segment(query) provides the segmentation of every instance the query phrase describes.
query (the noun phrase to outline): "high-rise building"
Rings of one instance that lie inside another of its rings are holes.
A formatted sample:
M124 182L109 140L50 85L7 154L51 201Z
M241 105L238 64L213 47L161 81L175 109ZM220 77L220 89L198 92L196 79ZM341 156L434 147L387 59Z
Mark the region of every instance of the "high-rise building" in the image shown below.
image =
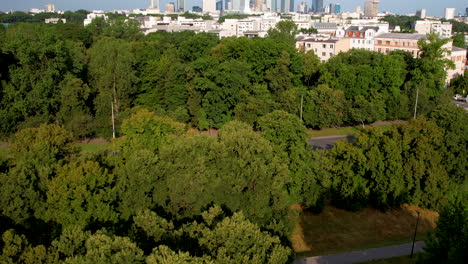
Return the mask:
M266 0L266 8L270 10L272 12L276 12L278 11L277 4L277 0Z
M263 11L263 6L265 2L265 0L255 0L254 3L254 11L261 12L259 11Z
M291 0L281 0L281 12L284 13L289 13L290 11Z
M203 12L212 12L210 13L216 12L216 0L204 0L202 1L203 7Z
M159 9L159 0L151 0L151 3L150 8L155 9Z
M360 6L357 6L355 9L355 13L360 14L361 14L362 11Z
M53 4L47 4L46 7L46 12L55 12L55 5Z
M323 4L323 0L313 0L313 6L312 8L313 12L318 13L324 12Z
M297 12L302 13L307 13L308 9L307 3L305 1L301 2L301 3L297 5Z
M216 10L224 10L223 6L223 2L224 1L220 0L216 2Z
M426 17L426 9L421 9L416 11L416 16L420 17L421 19L425 19Z
M182 12L185 11L185 1L183 0L178 0L177 3L177 10L178 12Z
M173 2L169 2L171 3L166 4L165 8L165 12L168 13L173 13L175 10L175 4Z
M364 15L366 17L376 17L378 14L379 0L369 0L365 2L365 6Z
M465 12L465 16L468 16L468 8L466 8Z
M336 14L340 14L341 12L341 6L338 2L336 5L335 3L334 13Z
M444 18L448 20L453 19L454 19L455 15L455 8L445 8L445 13Z

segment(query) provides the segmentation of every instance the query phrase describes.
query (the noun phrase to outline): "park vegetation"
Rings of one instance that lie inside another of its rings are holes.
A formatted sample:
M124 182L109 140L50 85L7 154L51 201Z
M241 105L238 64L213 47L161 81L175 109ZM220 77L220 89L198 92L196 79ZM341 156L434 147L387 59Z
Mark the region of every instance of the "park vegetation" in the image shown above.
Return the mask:
M264 38L228 38L220 40L214 35L193 32L140 34L134 20L112 19L97 19L87 27L76 24L45 25L20 23L0 31L0 133L8 142L10 155L0 157L0 203L1 263L288 263L294 258L288 239L298 218L291 205L297 204L318 213L328 200L341 209L356 210L371 205L383 210L410 202L436 211L447 207L449 198L466 191L468 117L465 111L447 103L447 93L444 89L445 67L451 67L442 57L444 41L433 36L419 42L423 55L417 59L404 52L393 52L388 55L359 50L341 54L322 64L313 53L295 49L292 36L296 29L288 22L281 23ZM362 130L353 142L340 142L330 151L314 151L308 146L306 129L365 123L381 120L407 119L412 116L418 92L417 118L383 132L371 128ZM102 136L110 139L113 131L111 116L114 116L116 137L106 152L80 153L73 141L78 138ZM211 137L189 132L194 127L202 130L218 128L218 135Z

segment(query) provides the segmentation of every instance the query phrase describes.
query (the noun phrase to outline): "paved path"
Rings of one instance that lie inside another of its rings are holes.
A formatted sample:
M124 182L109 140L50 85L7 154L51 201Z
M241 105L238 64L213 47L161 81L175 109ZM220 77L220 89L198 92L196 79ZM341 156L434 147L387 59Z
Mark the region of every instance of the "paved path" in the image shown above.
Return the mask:
M297 259L293 264L348 264L364 262L375 260L382 259L397 257L401 256L410 255L411 251L412 243L407 244L377 248L368 249L360 251L355 251L323 256L319 256L301 259ZM423 251L424 242L418 240L415 244L414 253Z
M336 141L344 139L349 139L347 140L351 142L355 139L353 135L343 135L341 136L330 136L320 137L310 138L309 141L309 145L315 149L324 149L328 150L332 149Z

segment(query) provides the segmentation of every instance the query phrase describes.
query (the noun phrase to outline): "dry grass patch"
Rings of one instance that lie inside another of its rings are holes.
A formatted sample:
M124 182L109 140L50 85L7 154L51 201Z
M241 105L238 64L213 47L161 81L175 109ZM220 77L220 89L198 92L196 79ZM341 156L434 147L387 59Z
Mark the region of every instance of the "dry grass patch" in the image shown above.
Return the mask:
M434 230L436 221L438 217L438 213L423 209L413 205L404 205L400 208L397 208L384 212L372 208L368 208L355 212L350 212L329 206L320 214L316 215L305 211L301 212L300 221L297 225L294 233L291 238L294 250L300 256L305 256L324 255L333 253L399 244L407 243L411 242L416 222L416 210L421 211L421 216L418 231L418 239L424 239L426 233Z

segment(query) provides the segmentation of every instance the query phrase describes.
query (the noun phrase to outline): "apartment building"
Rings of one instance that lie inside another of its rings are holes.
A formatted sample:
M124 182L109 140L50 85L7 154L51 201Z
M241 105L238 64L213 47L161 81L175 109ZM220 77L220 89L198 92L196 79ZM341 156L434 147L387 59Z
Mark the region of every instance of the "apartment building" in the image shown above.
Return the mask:
M417 20L414 26L415 31L420 34L429 34L434 33L438 35L443 38L450 38L452 35L452 24L449 22L434 21L428 20Z
M464 74L465 69L466 65L467 50L465 49L453 46L451 50L451 54L449 55L450 59L454 62L455 66L455 69L451 69L447 70L447 82L454 78Z
M427 37L425 34L417 34L395 33L382 33L375 37L374 51L382 53L387 54L391 51L398 50L402 50L410 52L415 58L419 56L419 52L418 43L419 39Z
M324 36L316 36L316 37L300 39L296 42L296 47L299 49L304 48L306 51L313 50L315 54L319 57L322 62L326 62L327 60L341 52L345 52L349 50L349 44L350 40L342 38L341 39L337 38L332 38Z

